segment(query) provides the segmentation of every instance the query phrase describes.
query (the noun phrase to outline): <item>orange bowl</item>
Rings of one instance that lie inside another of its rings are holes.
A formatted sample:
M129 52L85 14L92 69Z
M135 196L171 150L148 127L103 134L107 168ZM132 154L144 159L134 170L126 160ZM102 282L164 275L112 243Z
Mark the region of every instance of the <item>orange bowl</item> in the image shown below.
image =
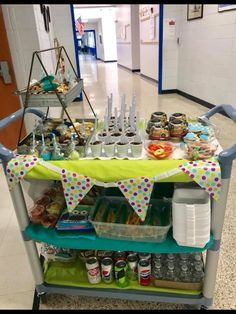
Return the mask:
M148 153L150 156L155 158L156 159L163 159L167 158L172 154L173 150L173 144L169 142L161 142L155 141L157 142L149 142L151 143L147 144L146 149Z

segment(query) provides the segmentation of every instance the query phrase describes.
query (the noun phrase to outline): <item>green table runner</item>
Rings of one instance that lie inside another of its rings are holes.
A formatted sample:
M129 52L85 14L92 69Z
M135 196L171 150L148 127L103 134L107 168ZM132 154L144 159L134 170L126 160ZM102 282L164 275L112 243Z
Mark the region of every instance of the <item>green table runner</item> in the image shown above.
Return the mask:
M125 179L143 177L141 176L151 177L173 169L177 169L179 165L180 165L188 161L186 160L117 160L81 160L77 161L49 161L47 162L60 168L64 168L71 171L76 172L82 175L87 176L102 182L114 182ZM44 179L59 180L61 179L60 174L46 168L39 164L37 164L26 174L25 178L32 179ZM161 179L159 182L187 182L192 181L190 177L182 171L169 177Z

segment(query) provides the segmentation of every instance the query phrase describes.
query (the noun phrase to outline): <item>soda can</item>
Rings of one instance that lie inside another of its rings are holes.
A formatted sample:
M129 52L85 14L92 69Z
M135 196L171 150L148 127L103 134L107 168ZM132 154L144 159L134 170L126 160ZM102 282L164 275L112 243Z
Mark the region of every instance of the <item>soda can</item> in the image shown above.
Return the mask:
M109 257L104 257L101 262L101 269L102 281L105 283L111 283L113 280L113 260Z
M86 259L86 266L88 279L91 284L96 284L101 282L101 276L99 267L99 263L96 257L93 256Z
M126 261L126 252L124 251L115 251L113 257L114 261L116 262L120 260Z
M151 261L151 254L149 253L140 253L138 254L139 260L146 259L150 261Z
M127 258L128 270L128 278L133 281L137 280L138 278L138 258L136 254L129 254Z
M151 280L151 264L149 260L147 259L141 259L138 264L138 276L139 284L145 286L149 285Z
M117 286L122 287L127 287L129 283L128 281L127 274L127 263L123 260L118 260L115 264L115 277Z
M101 261L103 258L108 257L112 258L113 256L113 251L109 250L97 250L97 254L96 255L99 261Z

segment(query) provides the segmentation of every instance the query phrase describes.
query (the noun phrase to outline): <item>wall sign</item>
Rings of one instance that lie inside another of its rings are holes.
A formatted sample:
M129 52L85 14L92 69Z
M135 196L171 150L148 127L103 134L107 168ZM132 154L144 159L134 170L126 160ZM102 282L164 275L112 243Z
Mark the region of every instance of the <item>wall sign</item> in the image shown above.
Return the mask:
M203 4L190 4L188 5L187 6L187 20L191 20L198 19L203 17Z
M236 4L219 4L218 7L218 12L229 11L227 10L232 10L236 9Z

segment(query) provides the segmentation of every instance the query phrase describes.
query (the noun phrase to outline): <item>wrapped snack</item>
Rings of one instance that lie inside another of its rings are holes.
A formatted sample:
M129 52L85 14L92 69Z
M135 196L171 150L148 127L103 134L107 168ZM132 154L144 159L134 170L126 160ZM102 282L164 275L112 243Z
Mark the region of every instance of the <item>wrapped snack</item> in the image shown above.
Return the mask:
M55 202L51 202L47 207L46 209L47 213L48 213L55 216L59 216L61 209L61 205L59 203Z
M41 247L41 254L47 261L51 261L70 262L74 261L74 260L76 256L76 251L71 249L64 248L60 248L55 246L44 243L43 243Z
M51 214L47 214L49 215L44 215L42 218L41 223L44 227L49 228L54 228L58 218L59 217Z
M37 224L41 224L42 219L44 214L45 209L46 208L42 205L35 204L33 208L30 210L30 214L32 223Z
M216 146L208 143L198 142L194 143L188 143L187 148L187 152L189 159L194 160L198 160L205 159L209 158L213 156L217 148Z
M47 195L45 195L43 196L37 200L35 204L37 205L41 205L45 208L50 204L51 200L49 196Z

